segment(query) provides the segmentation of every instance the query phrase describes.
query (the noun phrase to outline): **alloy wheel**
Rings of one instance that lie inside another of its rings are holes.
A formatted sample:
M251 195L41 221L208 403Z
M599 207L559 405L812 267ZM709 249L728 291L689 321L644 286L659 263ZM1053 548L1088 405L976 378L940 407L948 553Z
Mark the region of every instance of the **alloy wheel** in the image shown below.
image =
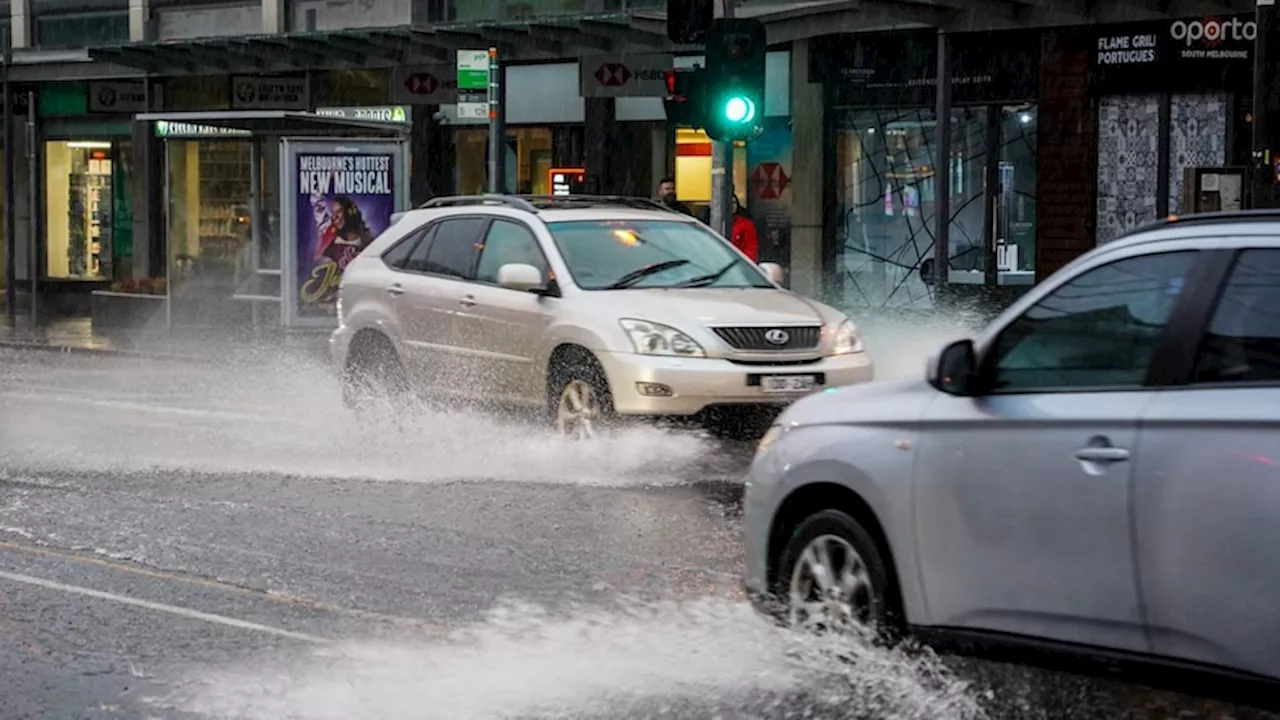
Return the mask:
M591 439L597 436L602 415L600 401L598 394L591 384L583 380L575 379L566 384L561 393L557 407L556 420L557 430L564 436L579 440Z
M791 626L824 631L844 631L857 626L868 626L873 616L874 591L866 563L847 540L836 535L826 534L813 539L801 553L792 571L789 587L788 618Z

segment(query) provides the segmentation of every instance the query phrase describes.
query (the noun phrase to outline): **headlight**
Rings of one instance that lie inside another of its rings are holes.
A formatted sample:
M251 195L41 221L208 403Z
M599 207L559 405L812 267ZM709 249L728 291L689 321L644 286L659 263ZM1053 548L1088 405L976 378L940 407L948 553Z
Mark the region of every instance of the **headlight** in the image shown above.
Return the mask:
M832 336L831 351L832 355L841 355L859 353L864 351L862 340L852 320L846 319L836 329Z
M636 353L646 355L657 355L687 357L706 357L703 348L695 341L677 329L664 325L636 319L621 319L619 322L631 341Z
M763 453L780 437L783 431L783 426L775 424L771 426L758 442L756 450L756 455Z

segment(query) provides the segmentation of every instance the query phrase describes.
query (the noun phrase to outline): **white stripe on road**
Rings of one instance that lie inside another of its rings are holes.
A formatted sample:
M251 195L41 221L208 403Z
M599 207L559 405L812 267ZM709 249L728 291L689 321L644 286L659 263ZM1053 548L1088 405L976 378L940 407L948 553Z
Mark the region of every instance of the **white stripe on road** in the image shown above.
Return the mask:
M327 639L228 617L150 601L115 594L61 583L25 575L0 571L0 578L19 583L116 602L122 604L149 609L191 619L269 634L319 644L326 644L332 642Z

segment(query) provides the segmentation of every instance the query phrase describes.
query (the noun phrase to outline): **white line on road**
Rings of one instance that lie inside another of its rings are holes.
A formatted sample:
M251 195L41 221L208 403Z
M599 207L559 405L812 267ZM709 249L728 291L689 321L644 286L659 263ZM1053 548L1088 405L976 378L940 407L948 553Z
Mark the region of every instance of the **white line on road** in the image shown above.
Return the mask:
M122 604L149 609L191 619L295 639L318 644L327 644L333 641L318 637L233 618L150 601L115 594L56 582L26 575L0 571L0 579L6 579L14 582L116 602Z

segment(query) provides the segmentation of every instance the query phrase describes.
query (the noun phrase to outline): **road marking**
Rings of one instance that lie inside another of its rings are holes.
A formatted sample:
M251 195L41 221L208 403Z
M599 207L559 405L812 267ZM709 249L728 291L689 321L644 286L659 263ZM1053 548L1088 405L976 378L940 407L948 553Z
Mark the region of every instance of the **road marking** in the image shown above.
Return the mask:
M61 559L82 564L92 565L156 579L165 580L278 603L298 606L314 610L415 627L432 631L440 630L439 626L423 620L344 607L281 593L272 593L223 582L185 575L173 572L146 568L74 553L8 541L0 541L0 550L7 550Z
M153 610L191 619L309 642L317 644L328 644L334 642L327 639L220 615L130 597L52 581L25 575L0 571L0 578L19 583L116 602L121 604Z

